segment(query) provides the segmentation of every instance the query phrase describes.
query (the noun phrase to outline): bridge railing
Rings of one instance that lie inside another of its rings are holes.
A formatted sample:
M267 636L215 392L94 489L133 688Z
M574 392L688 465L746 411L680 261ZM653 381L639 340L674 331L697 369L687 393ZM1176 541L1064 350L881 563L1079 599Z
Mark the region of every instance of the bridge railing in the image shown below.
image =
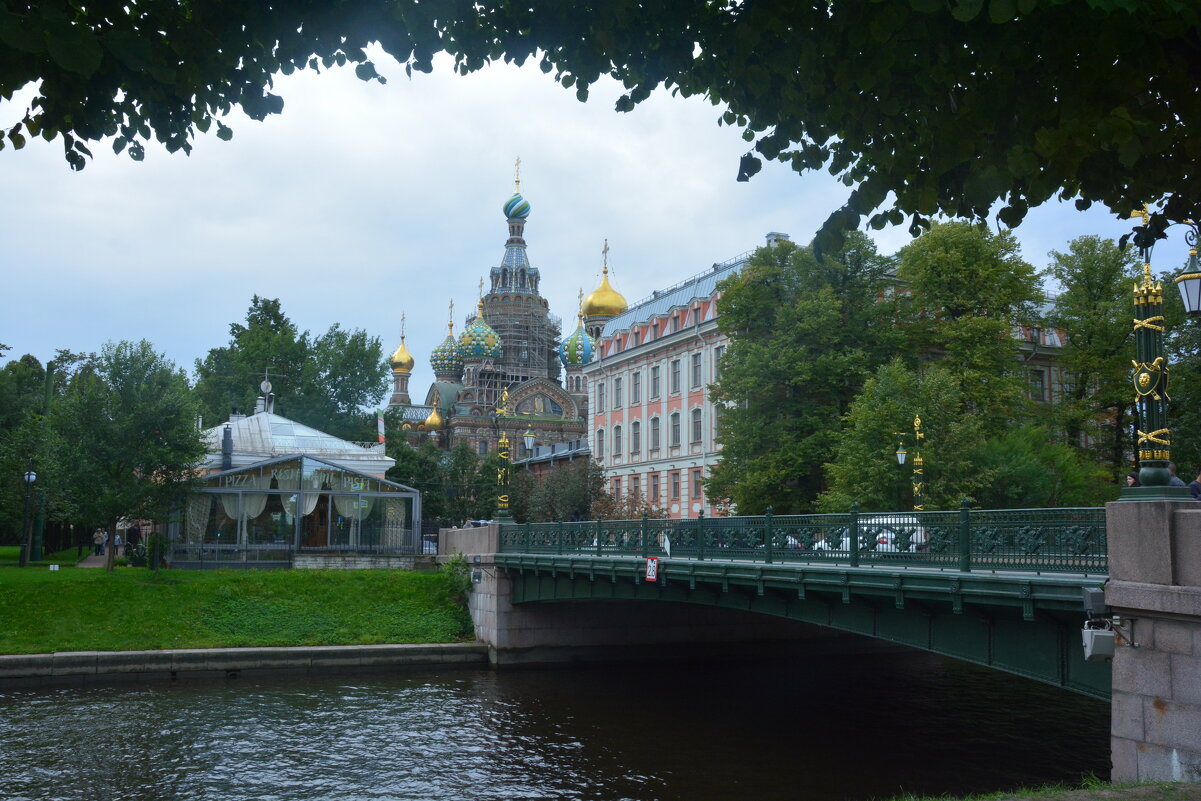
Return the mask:
M966 506L954 511L780 515L704 518L505 524L500 527L500 552L597 556L655 556L701 560L743 560L768 563L795 563L924 567L966 571L1025 571L1096 574L1108 573L1104 508L973 510Z

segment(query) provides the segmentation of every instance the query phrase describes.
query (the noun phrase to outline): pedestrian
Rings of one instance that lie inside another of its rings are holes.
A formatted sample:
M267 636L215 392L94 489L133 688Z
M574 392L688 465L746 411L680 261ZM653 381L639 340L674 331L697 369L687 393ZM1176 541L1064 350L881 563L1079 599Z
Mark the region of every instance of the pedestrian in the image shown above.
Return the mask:
M1195 479L1187 485L1195 500L1201 500L1201 471L1199 471Z
M101 555L103 552L103 537L100 529L96 529L92 537L94 552L95 555Z
M1137 487L1141 486L1137 473L1132 472L1127 474L1126 478L1126 482L1128 487Z
M102 529L101 534L102 539L101 546L100 554L104 556L107 552L107 547L109 540L109 535L107 530Z
M115 556L120 558L123 554L123 539L121 534L118 530L114 537Z
M1185 482L1177 476L1177 470L1174 462L1168 462L1168 468L1170 475L1169 486L1178 487L1185 487L1187 486Z

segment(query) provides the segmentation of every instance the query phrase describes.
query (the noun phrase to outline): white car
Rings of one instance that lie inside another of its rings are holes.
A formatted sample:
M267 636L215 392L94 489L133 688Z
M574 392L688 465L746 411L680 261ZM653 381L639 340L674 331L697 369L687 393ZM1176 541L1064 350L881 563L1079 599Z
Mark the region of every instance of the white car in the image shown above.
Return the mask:
M924 549L928 543L928 537L920 521L913 515L879 515L859 518L859 533L860 549L878 552L913 552ZM841 534L838 550L850 551L849 530L841 529L832 532L813 546L815 550L831 550L830 536ZM903 549L899 546L908 534L908 545ZM871 538L875 538L875 545L871 547Z

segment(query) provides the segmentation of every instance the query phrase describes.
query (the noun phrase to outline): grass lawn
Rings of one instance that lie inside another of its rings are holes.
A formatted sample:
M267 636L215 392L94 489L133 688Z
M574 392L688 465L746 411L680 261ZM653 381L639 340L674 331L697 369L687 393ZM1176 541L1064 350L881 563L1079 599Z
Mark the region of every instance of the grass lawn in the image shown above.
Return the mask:
M451 642L471 637L471 622L463 606L449 600L442 575L383 570L339 571L304 570L162 571L158 578L146 568L62 569L0 567L0 655L85 650L142 650L175 648Z
M33 564L46 566L53 564L68 565L72 566L91 553L91 549L84 549L82 556L78 556L76 547L72 547L53 553L43 553L42 560ZM20 546L0 546L0 567L7 566L15 566L19 564Z

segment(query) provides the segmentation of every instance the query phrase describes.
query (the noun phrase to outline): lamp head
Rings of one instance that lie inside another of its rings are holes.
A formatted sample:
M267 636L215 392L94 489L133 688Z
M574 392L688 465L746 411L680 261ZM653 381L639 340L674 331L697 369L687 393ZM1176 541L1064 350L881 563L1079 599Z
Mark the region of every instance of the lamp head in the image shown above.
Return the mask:
M24 474L24 479L26 483L32 485L36 481L37 477L36 473L33 471L29 471Z
M1201 313L1201 264L1198 259L1197 251L1194 246L1190 251L1189 259L1185 271L1175 278L1176 283L1181 295L1185 310L1190 315L1196 315Z

